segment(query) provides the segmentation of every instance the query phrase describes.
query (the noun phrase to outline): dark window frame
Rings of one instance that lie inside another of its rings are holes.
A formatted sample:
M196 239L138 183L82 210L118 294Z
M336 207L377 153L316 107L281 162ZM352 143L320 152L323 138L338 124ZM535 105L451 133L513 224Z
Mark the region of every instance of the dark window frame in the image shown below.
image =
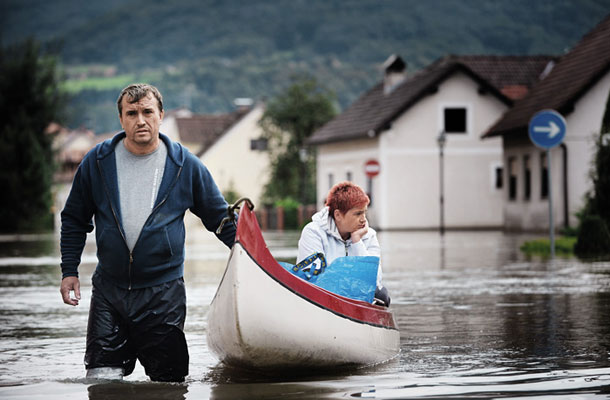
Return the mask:
M524 187L524 200L531 200L531 160L529 155L523 155L523 173L524 183L523 181Z
M503 180L504 168L501 166L495 166L494 169L495 176L494 177L494 185L495 189L502 189L504 185L504 178Z
M547 199L549 194L549 183L547 153L542 151L540 154L540 195L541 199Z
M266 138L261 137L259 138L250 140L250 150L255 151L264 151L268 150L268 139Z
M468 107L452 106L446 106L443 110L443 118L444 132L448 134L468 134Z
M517 201L517 195L518 171L514 171L517 167L517 158L512 156L508 158L508 166L507 170L508 182L508 201Z

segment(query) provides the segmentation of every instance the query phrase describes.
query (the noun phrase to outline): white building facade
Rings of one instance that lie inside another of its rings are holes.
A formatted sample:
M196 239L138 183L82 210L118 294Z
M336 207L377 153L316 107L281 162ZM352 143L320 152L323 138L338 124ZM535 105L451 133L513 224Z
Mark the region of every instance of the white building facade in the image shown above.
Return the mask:
M543 231L550 228L549 205L552 199L552 215L554 227L558 230L568 227L576 227L578 223L577 213L583 208L586 193L592 188L590 173L595 152L595 140L599 137L603 117L610 92L610 16L607 16L573 48L559 59L554 65L520 102L516 103L484 136L494 138L503 137L503 162L506 167L506 181L504 200L504 227L510 230ZM536 147L529 138L528 127L530 119L538 112L546 109L552 109L562 114L566 122L566 134L561 144L550 150L551 165L549 174L546 150Z
M574 111L566 116L566 134L561 145L551 149L551 184L549 189L547 176L547 151L533 145L528 136L505 136L503 161L507 168L507 183L505 195L504 215L505 227L510 230L539 231L549 229L549 190L552 190L553 214L554 226L558 228L578 226L577 213L583 208L586 193L591 189L592 183L589 177L595 150L595 137L599 135L603 115L610 90L610 73L607 74L574 104Z
M263 104L257 104L208 148L204 151L200 158L212 173L217 184L223 191L231 189L240 195L250 198L257 205L262 205L260 201L263 193L264 187L268 181L270 174L270 160L265 141L262 137L263 133L262 129L258 124L264 112Z
M470 64L451 58L431 67L408 79L391 91L374 88L352 106L357 109L380 104L382 96L402 95L408 105L384 104L383 109L394 106L398 111L381 124L382 129L370 129L365 135L343 138L342 133L355 123L334 121L311 137L317 148L317 192L321 205L332 184L349 179L371 193L372 203L369 207L369 218L371 225L381 230L396 229L438 229L441 225L448 229L477 229L500 228L503 224L504 184L502 138L481 140L481 135L510 108L511 100L490 82L474 72L473 64L484 62L491 65L506 67L502 59L491 60L483 58L467 60ZM370 180L365 174L364 163L372 158L380 163L380 174ZM337 119L356 120L364 111L353 113L349 109ZM442 160L442 177L439 137L444 132L445 141ZM536 59L534 71L543 68L548 59ZM373 101L365 99L377 96Z

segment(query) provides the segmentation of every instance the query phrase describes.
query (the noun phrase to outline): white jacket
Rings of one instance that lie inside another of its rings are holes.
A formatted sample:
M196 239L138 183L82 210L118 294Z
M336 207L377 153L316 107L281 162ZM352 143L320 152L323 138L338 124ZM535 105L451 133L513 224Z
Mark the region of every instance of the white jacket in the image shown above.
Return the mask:
M314 253L322 252L324 255L329 266L336 258L344 256L375 256L380 257L380 248L375 230L369 227L367 234L362 237L357 243L352 243L351 239L345 240L342 239L334 220L329 214L329 208L325 207L312 216L312 221L305 226L301 234L298 244L298 252L297 263ZM377 286L381 288L382 273L380 261L377 277Z

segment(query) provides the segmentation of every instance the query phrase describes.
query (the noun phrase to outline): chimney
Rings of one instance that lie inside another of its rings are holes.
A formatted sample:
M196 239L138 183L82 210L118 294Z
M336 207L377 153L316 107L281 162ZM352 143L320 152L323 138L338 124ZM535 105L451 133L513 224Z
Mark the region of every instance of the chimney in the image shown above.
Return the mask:
M237 110L242 112L248 110L252 107L254 103L253 99L249 98L235 98L234 101L234 105L236 106Z
M393 53L383 64L384 74L384 94L389 94L405 80L407 75L406 71L407 69L407 65L405 61L399 56Z

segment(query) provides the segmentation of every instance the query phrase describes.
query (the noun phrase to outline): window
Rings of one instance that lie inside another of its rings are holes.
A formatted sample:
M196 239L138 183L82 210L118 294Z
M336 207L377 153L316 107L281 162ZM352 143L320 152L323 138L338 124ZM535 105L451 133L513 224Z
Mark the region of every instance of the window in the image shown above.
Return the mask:
M517 196L517 161L515 157L510 157L508 160L508 196L509 200L516 200Z
M499 166L501 167L495 167L494 169L495 175L494 180L495 184L494 185L496 189L502 189L503 187L503 167Z
M459 134L463 134L467 133L467 112L466 108L460 107L453 108L444 108L444 131L447 133Z
M546 152L542 152L540 155L540 187L541 199L547 199L549 190L548 181L547 156Z
M268 140L265 138L259 138L257 139L252 139L250 142L250 149L252 150L259 151L263 151L267 150L268 144Z
M530 160L530 156L526 154L523 158L524 183L524 198L525 200L529 200L531 196L531 175Z

